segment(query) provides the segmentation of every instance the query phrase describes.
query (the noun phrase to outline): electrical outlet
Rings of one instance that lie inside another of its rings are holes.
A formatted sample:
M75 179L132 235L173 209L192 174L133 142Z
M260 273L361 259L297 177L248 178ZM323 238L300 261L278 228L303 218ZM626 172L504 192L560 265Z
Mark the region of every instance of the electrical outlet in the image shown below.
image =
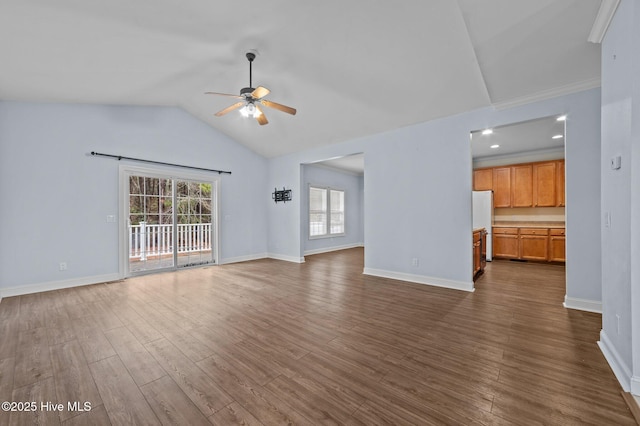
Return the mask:
M67 270L67 263L65 262L60 262L59 265L59 269L60 271L64 271Z
M106 220L109 223L113 223L117 220L115 220L115 215L107 215Z
M419 259L417 258L412 258L412 259L411 263L413 267L418 267L419 265Z
M616 316L616 325L617 333L619 336L620 332L620 317L617 313Z

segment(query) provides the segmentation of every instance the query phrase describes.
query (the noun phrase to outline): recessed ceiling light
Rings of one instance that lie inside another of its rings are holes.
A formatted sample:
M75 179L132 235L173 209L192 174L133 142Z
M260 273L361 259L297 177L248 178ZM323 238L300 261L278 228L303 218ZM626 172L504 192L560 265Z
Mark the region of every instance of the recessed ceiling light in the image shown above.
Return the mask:
M563 138L563 135L560 134L552 136L552 139L558 139Z
M486 129L482 131L482 135L489 135L493 133L493 130L491 129Z
M500 145L496 144L492 145L491 144L490 148L493 149L499 148Z
M559 116L557 119L557 121L566 121L567 116L565 115L561 115L563 116Z

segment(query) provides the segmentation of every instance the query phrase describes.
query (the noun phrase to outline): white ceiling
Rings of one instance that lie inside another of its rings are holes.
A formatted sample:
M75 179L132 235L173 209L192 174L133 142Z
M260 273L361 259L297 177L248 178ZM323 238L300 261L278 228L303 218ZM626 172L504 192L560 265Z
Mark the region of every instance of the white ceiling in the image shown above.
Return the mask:
M365 168L364 158L364 154L358 153L359 154L354 154L337 158L329 159L322 161L317 162L311 164L325 166L331 168L341 170L352 174L359 175L363 175Z
M520 154L526 154L539 152L562 151L564 147L565 122L557 120L558 116L554 116L493 128L493 134L482 135L483 129L471 133L472 158L476 160ZM562 135L562 138L552 139L556 135ZM492 145L499 145L499 148L491 148Z
M199 0L168 1L92 0L0 0L0 99L83 103L179 106L263 156L271 157L355 138L490 105L500 106L600 86L600 46L586 42L601 0L406 0L401 2L368 0L304 2L294 0L223 2ZM218 118L212 114L233 103L233 99L202 94L206 91L236 93L248 84L248 65L244 53L251 48L260 51L253 68L253 86L263 85L272 91L267 99L297 108L296 117L274 110L266 110L270 124L263 126L234 112Z

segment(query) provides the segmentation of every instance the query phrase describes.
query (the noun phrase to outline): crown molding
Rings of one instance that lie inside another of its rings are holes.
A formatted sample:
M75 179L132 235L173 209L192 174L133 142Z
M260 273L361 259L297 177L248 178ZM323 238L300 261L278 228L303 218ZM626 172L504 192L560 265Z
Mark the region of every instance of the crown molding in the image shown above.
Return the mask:
M520 106L531 103L574 93L599 87L601 86L601 81L600 77L590 79L581 81L550 89L545 90L509 100L493 103L492 105L496 110L500 110Z
M593 24L591 31L587 40L592 43L599 44L601 43L604 37L620 1L621 0L602 0L599 10Z

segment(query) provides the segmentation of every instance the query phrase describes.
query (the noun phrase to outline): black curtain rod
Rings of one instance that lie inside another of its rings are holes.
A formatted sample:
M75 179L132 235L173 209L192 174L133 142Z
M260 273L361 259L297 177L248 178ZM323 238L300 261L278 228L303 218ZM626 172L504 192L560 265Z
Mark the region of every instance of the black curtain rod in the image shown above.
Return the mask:
M164 162L142 159L136 158L117 155L108 154L100 153L93 151L91 153L92 156L100 156L114 158L120 161L123 159L141 162L156 164L171 166L179 167L198 170L206 171L215 172L219 174L231 174L231 171L223 171L219 170L196 167Z

